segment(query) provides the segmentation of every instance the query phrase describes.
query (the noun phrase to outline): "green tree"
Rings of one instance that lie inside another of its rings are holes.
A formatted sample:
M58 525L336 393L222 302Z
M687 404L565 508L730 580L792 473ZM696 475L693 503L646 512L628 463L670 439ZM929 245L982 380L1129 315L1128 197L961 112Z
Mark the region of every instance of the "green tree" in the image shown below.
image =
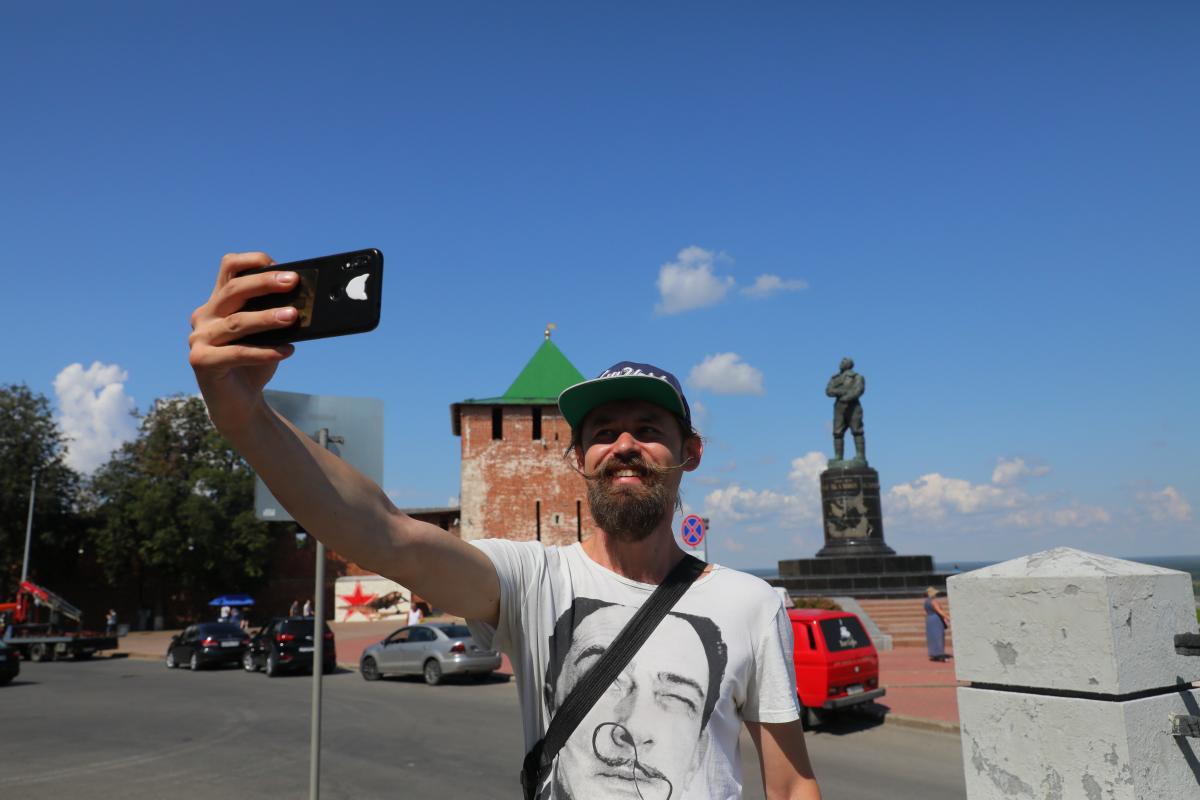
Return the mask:
M33 392L24 384L0 385L0 601L13 597L22 566L32 476L36 468L38 474L34 508L33 531L34 554L46 546L66 547L77 532L72 512L78 497L80 477L64 462L68 441L51 414L50 405L45 396ZM31 558L31 569L38 563Z
M115 452L111 460L97 471L91 483L95 522L92 537L99 563L109 581L137 580L143 605L162 615L168 606L184 608L210 593L251 590L260 584L268 558L270 541L267 524L257 520L253 512L253 472L215 429L200 398L177 396L158 400L140 424L138 437Z

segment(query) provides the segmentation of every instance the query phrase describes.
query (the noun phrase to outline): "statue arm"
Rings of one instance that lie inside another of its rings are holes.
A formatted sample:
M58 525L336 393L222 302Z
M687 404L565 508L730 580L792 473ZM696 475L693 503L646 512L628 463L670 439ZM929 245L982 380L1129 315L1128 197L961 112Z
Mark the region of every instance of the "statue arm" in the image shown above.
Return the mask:
M843 399L851 401L860 398L865 391L865 379L860 375L856 374L843 394Z
M842 394L841 377L840 373L837 375L833 376L827 384L825 391L827 396L840 398Z

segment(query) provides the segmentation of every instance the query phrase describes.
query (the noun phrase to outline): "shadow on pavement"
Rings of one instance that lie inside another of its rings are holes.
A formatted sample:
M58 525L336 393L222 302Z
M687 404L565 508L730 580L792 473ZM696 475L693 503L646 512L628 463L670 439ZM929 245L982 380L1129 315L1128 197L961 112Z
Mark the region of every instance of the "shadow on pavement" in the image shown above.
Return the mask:
M872 703L834 712L825 712L822 719L815 728L806 728L806 734L825 734L839 736L854 734L883 725L889 709L879 704Z

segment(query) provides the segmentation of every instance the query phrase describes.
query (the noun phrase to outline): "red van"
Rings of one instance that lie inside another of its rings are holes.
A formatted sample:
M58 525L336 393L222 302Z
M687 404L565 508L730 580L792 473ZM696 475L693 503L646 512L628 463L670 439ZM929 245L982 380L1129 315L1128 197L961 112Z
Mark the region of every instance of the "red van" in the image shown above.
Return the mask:
M842 611L792 608L787 611L793 627L794 659L798 694L803 707L805 728L811 728L820 724L830 712L871 701L886 694L886 689L879 686L879 658L872 641L856 615Z

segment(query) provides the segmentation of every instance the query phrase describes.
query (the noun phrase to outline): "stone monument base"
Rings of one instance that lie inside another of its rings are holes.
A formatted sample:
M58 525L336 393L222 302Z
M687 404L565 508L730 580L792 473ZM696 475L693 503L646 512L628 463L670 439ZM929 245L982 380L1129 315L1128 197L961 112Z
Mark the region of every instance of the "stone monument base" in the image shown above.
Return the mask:
M945 592L947 578L951 573L936 572L931 555L862 555L783 560L778 562L779 576L767 579L771 585L785 588L791 596L816 596L845 595L857 597L886 599L922 596L930 585Z

